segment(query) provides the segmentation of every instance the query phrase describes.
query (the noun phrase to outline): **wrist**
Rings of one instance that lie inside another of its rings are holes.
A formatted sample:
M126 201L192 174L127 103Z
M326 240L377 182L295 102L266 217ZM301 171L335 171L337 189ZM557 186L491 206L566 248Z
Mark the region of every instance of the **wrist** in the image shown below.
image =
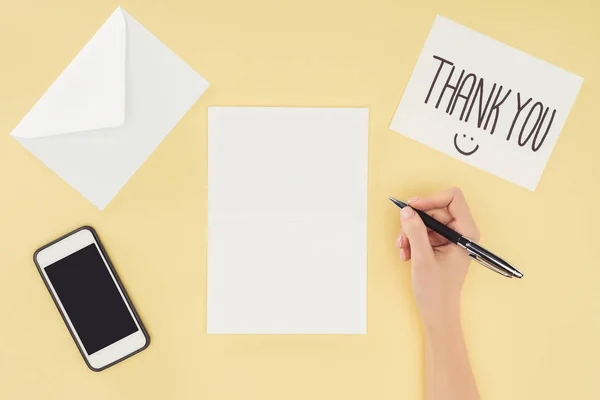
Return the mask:
M428 335L446 334L462 330L461 329L461 323L459 302L452 304L447 304L437 312L430 315L422 315L422 320L424 332Z
M461 324L460 317L454 317L438 321L435 323L423 323L423 328L425 336L432 339L443 337L447 337L447 336L462 332L462 328Z

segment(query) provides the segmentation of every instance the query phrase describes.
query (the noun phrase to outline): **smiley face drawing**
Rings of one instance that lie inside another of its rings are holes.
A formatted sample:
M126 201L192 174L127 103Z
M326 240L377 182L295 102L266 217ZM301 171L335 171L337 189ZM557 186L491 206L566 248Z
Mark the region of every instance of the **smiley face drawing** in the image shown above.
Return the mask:
M479 148L479 144L476 145L472 150L466 151L461 148L458 143L459 139L459 135L457 132L454 137L454 143L455 147L461 155L469 156L475 153ZM467 136L466 134L462 134L461 140L464 147L464 142L471 143L474 141L474 137L470 137L470 140L466 140Z

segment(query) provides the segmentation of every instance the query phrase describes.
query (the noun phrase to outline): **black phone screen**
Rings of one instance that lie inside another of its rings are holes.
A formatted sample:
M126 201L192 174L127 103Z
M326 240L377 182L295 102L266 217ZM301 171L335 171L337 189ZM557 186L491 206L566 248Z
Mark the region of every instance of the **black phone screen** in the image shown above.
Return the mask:
M90 355L136 332L138 328L131 314L95 244L92 244L46 267L45 271L78 335L86 351Z

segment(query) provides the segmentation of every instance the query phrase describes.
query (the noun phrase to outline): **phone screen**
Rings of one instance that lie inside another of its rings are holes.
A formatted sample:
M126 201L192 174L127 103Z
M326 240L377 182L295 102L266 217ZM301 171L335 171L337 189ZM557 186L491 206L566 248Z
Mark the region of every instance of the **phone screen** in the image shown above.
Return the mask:
M94 243L46 267L45 271L78 335L86 351L90 355L122 339L139 330L99 251Z

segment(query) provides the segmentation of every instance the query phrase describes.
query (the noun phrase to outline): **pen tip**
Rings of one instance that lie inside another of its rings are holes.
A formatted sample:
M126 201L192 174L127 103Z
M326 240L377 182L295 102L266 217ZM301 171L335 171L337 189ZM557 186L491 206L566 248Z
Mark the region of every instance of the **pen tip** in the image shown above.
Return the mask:
M402 208L406 207L407 205L407 204L403 202L392 197L388 197L388 199L394 203L397 207Z

